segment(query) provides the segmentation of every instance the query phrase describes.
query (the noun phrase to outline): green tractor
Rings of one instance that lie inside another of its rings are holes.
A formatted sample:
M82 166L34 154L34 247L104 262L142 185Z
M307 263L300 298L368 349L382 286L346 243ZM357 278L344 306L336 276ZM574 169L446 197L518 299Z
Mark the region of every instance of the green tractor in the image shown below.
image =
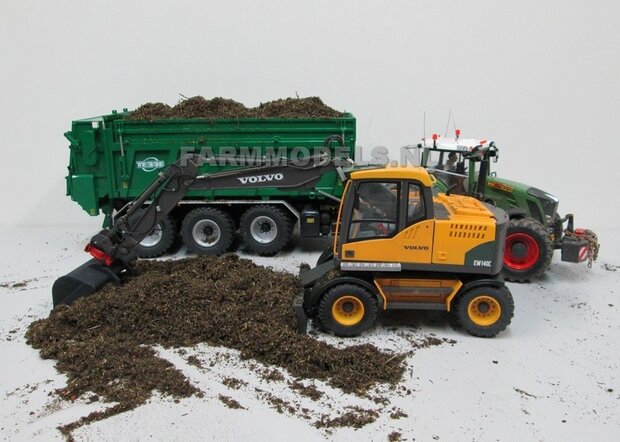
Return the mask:
M578 263L588 260L590 267L592 261L596 259L599 247L596 236L592 231L584 229L574 229L574 219L571 213L563 217L558 214L558 199L549 193L525 184L497 177L495 172L491 172L489 163L498 161L498 150L493 141L474 139L460 139L460 130L456 130L456 138L441 138L434 133L430 146L426 141L415 146L419 151L419 161L421 166L426 168L436 177L435 189L439 192L470 195L505 210L509 216L510 222L507 234L504 257L503 275L508 280L518 282L528 281L541 275L549 268L554 251L560 248L562 261Z

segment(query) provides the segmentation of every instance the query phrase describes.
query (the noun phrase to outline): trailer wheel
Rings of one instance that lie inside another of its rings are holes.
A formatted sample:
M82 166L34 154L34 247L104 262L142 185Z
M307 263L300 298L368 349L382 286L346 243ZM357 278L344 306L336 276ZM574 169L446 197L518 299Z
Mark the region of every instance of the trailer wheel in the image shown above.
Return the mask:
M367 290L360 286L352 284L340 284L330 289L324 296L320 303L319 308L318 317L322 325L336 335L347 337L356 336L374 326L376 322L378 309L375 297Z
M136 248L138 257L143 258L153 258L161 256L167 252L171 248L175 241L177 235L175 222L173 218L169 216L165 216L149 235L142 240Z
M540 276L549 268L553 254L553 245L548 231L540 222L531 218L511 219L507 233L503 263L503 274L506 280L517 282L524 282Z
M182 224L181 233L184 242L189 250L201 255L219 255L228 251L233 243L235 231L234 223L232 217L227 213L221 210L210 207L203 207L194 209L187 214Z
M460 326L471 335L482 337L493 337L503 330L509 325L514 314L514 302L511 294L507 287L480 286L469 290L458 296L454 303L453 310L456 319Z
M273 255L287 245L291 238L293 229L293 222L284 210L278 207L269 205L258 205L250 208L241 216L240 225L240 230L246 245L249 250L260 255Z

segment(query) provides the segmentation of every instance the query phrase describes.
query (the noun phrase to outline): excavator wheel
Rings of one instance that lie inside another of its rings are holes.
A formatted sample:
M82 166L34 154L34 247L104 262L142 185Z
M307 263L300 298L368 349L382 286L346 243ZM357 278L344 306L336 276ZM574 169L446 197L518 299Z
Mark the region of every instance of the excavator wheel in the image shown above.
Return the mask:
M480 286L471 289L458 296L453 306L453 312L458 323L471 335L482 337L493 337L506 328L510 323L514 313L514 302L510 291L505 287Z
M376 298L367 290L360 286L352 284L341 284L333 287L326 293L320 303L318 315L321 325L338 336L349 337L356 336L369 329L376 324L378 308Z
M244 239L246 247L252 252L262 255L270 256L275 254L287 245L292 236L293 228L293 222L285 211L278 207L269 205L257 205L250 208L241 216L240 223L240 231Z
M227 213L219 209L211 207L202 207L193 210L186 215L181 228L181 234L184 242L189 250L200 255L219 255L226 252L231 248L235 234L235 227L232 217Z
M504 256L503 275L506 280L517 282L525 282L540 276L549 268L553 254L553 245L549 233L541 223L532 218L511 219L507 232Z
M136 248L138 257L143 258L153 258L158 257L166 253L171 248L175 241L177 234L174 220L170 215L161 220L159 224L154 228L150 235L144 238Z

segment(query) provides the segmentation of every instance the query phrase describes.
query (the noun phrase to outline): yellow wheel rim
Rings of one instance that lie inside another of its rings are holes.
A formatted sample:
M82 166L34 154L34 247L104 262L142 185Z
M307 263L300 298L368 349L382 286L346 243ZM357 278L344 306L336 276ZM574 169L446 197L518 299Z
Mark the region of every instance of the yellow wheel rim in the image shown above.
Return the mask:
M332 315L335 321L342 325L349 326L355 325L363 319L365 311L364 306L360 299L354 296L345 295L339 298L335 301L332 307Z
M497 322L501 315L501 307L495 298L484 295L480 295L471 300L468 306L468 316L476 325L483 326L488 326Z

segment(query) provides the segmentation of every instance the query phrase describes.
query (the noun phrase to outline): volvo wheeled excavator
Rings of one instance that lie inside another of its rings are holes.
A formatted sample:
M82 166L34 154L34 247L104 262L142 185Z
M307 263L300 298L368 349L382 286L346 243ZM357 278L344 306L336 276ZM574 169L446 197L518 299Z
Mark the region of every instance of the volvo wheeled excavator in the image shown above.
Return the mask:
M53 305L69 304L81 297L92 294L109 282L121 283L130 270L137 246L190 190L234 188L249 183L254 187L309 189L313 187L324 173L337 169L346 186L339 208L332 248L321 256L316 267L301 274L302 291L293 301L299 330L305 333L308 317L338 336L356 336L375 325L380 310L397 309L441 310L451 312L466 331L475 336L492 337L505 329L511 321L514 309L513 298L500 276L508 218L502 210L466 196L440 194L434 197L432 193L434 179L425 169L418 167L381 167L345 170L334 160L316 158L304 166L292 164L265 165L203 175L198 174L201 158L195 155L186 155L165 169L141 195L118 212L113 226L95 235L86 247L92 259L55 282L53 288ZM204 238L217 238L217 222L202 224ZM303 219L310 224L319 220Z

